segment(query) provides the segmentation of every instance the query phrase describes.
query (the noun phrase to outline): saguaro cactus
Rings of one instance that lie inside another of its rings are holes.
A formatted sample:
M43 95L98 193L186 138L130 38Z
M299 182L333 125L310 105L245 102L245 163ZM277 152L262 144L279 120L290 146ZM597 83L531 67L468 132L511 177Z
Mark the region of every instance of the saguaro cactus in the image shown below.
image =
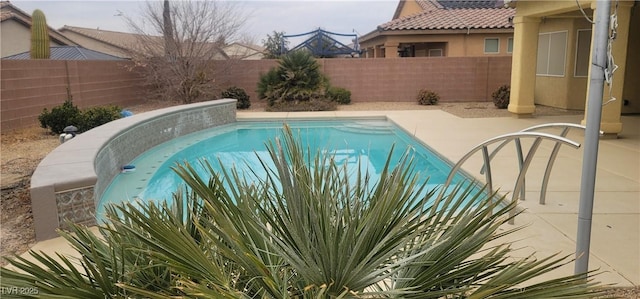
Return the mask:
M32 14L31 38L31 42L30 55L31 59L50 59L50 51L49 36L48 27L46 23L46 19L44 14L41 10L37 9Z

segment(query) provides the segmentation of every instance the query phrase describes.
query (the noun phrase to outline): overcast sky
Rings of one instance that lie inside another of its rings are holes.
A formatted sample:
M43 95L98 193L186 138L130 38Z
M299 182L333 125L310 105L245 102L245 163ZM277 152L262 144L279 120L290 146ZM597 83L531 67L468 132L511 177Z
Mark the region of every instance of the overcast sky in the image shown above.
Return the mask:
M262 0L258 1L236 1L250 14L244 31L258 45L267 35L275 31L283 31L287 34L298 34L314 30L320 27L328 31L339 33L363 35L376 29L378 25L390 21L397 5L398 0L363 0L341 1L332 0L322 1L269 1ZM123 18L118 16L119 10L129 15L136 15L146 3L139 1L37 1L11 0L12 4L30 14L36 9L42 10L45 14L49 26L58 29L65 25L117 31L129 31Z

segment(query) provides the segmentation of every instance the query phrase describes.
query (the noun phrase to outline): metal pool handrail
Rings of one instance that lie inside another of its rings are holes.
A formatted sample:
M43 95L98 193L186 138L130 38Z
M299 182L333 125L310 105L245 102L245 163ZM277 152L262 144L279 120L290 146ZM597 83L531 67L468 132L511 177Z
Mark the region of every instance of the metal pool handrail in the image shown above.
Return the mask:
M491 169L490 160L493 155L489 155L488 146L498 142L503 142L498 148L502 148L505 144L512 140L516 140L517 145L520 145L520 138L535 138L534 142L528 152L525 160L519 158L520 164L520 171L513 192L512 201L516 201L516 195L520 192L523 185L525 175L538 147L543 139L555 141L556 145L565 144L577 149L580 147L580 144L564 137L542 132L530 132L520 131L520 132L505 134L487 140L473 148L458 161L451 170L437 198L436 202L440 202L446 190L457 172L466 161L478 151L482 149L484 165L486 182L489 192L493 192ZM516 212L511 210L509 223L513 224L513 218Z
M548 161L541 186L539 204L545 204L546 200L546 194L548 183L553 166L561 145L560 143L556 142ZM544 124L533 126L522 130L519 132L530 132L553 128L562 128L562 132L557 136L566 137L571 128L574 128L583 130L587 127L581 125L570 123L550 123L548 124ZM522 147L519 139L515 139L516 150L520 169L522 169L523 163ZM490 160L511 140L506 140L494 149L490 155L489 160ZM520 200L525 200L525 180L523 177L520 190ZM482 175L485 170L484 164L480 171ZM514 195L517 194L515 188L514 190ZM603 134L602 130L599 134Z

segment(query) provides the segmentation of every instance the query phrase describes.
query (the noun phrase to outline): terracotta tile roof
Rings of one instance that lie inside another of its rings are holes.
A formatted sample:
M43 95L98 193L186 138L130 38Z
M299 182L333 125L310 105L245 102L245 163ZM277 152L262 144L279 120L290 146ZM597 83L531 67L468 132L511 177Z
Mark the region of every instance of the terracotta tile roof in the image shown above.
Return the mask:
M515 9L509 8L483 8L479 9L473 8L462 8L460 9L437 9L426 11L401 18L380 25L378 29L385 30L435 30L458 29L510 29L514 27L508 20L515 15Z
M497 8L503 6L504 2L503 1L489 0L436 0L442 7L450 9L467 8Z
M427 0L415 0L424 11L427 11L435 9L439 9L443 8L437 1Z
M6 9L4 9L5 7L10 5L9 1L0 1L0 21L4 21L11 18L16 16L16 14Z

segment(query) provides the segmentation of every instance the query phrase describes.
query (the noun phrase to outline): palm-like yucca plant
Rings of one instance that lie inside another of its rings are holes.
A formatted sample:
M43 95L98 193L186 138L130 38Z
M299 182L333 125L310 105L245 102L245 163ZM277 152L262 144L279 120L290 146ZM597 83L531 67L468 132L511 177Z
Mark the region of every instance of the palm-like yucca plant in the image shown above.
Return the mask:
M418 182L410 156L406 154L398 161L388 161L377 182L372 182L367 172L348 169L331 155L312 153L299 142L286 125L283 138L267 144L271 160L261 162L267 173L259 177L258 172L241 174L225 167L218 173L206 160L200 165L179 165L175 169L189 188L175 194L174 206L132 203L110 207L107 212L110 223L100 228L101 238L95 236L86 228L74 225L71 233L62 233L82 256L76 261L60 256L58 261L41 253L30 253L44 265L37 265L21 258L10 260L10 265L21 271L15 272L2 267L2 286L37 287L41 295L69 298L166 298L187 297L210 298L590 298L603 295L595 289L596 284L580 276L571 276L529 285L529 280L567 263L566 258L520 259L512 257L510 244L501 244L497 240L518 228L498 232L514 205L459 187L435 203L434 191L424 190L426 185ZM208 170L210 177L199 176L195 170L201 166Z
M258 82L256 92L259 99L267 99L269 106L273 105L276 99L273 95L273 90L276 85L281 81L279 73L277 68L272 68L265 74L261 74Z
M283 88L288 89L309 90L314 91L320 88L323 83L323 76L320 71L318 63L316 61L310 53L306 51L294 51L282 57L280 64L281 76L283 76Z
M281 57L278 67L272 69L266 74L261 76L257 89L260 98L266 98L270 106L279 104L284 105L296 104L300 102L306 102L316 100L325 100L329 102L325 97L324 92L328 84L328 79L321 73L319 65L312 55L306 51L301 50L291 52Z

